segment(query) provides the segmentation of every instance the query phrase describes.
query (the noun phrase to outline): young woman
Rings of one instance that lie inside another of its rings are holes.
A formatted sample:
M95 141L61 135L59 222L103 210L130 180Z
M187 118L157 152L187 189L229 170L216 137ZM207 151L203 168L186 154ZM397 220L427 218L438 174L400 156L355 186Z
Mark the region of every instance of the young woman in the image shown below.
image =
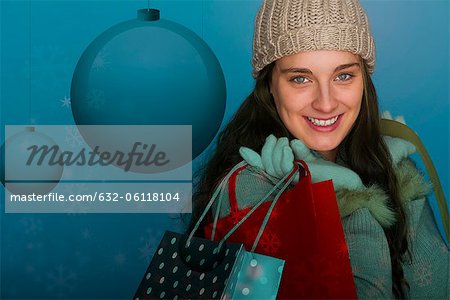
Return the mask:
M449 299L449 252L436 229L432 214L425 197L430 187L408 157L415 148L404 140L382 137L380 130L380 116L376 92L371 77L375 62L375 50L367 16L357 0L267 0L262 3L256 19L253 47L253 75L256 80L255 87L219 136L217 147L204 172L194 202L192 224L195 223L218 183L232 167L244 159L251 165L263 170L269 178L280 179L292 169L294 159L302 159L308 162L314 183L332 178L335 189L350 256L358 298L430 298ZM252 206L247 197L238 198L240 208Z

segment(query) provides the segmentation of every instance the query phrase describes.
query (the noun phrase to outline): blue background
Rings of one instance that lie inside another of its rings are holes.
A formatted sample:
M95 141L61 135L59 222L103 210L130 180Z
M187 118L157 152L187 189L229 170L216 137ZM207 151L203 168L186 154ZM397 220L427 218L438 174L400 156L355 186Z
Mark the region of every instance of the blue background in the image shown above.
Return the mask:
M1 298L131 298L165 229L180 231L183 225L176 215L156 214L128 215L48 214L7 214L1 213ZM70 108L61 101L70 95L70 85L73 72L81 53L96 36L113 25L135 17L137 8L147 8L147 1L64 1L2 1L0 9L1 27L1 143L5 124L74 124ZM361 1L370 18L377 49L377 57L374 78L382 109L388 110L394 115L403 115L408 123L421 137L435 163L448 199L449 193L449 61L450 11L448 1ZM254 17L261 1L165 1L150 1L152 7L160 9L162 18L178 22L192 30L205 40L216 54L223 68L227 85L227 100L224 124L236 110L253 86L250 61ZM194 161L194 166L201 164L206 154Z

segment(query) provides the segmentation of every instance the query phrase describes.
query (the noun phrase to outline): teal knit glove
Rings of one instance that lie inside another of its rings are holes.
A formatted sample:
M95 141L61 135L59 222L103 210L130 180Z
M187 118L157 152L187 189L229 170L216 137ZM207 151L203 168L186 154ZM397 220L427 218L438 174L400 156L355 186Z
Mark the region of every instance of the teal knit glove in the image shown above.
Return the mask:
M250 165L264 170L269 175L277 179L281 179L287 174L291 172L294 166L294 156L292 150L289 146L289 140L285 137L278 139L274 135L269 135L266 139L265 143L262 148L261 155L249 148L245 147L241 147L239 151L243 159ZM294 181L298 182L298 173L297 177Z
M407 141L400 138L398 138L387 136L383 136L384 140L387 146L390 153L393 164L396 165L403 159L411 155L416 152L416 150L415 146L411 143Z
M338 165L335 163L324 159L313 154L311 150L307 147L306 147L302 141L296 139L291 141L290 145L294 153L296 159L304 160L308 165L311 175L313 183L332 179L335 190L346 189L353 190L363 188L364 186L358 174L348 168Z
M407 141L400 138L396 138L387 136L384 136L384 140L389 150L391 156L392 162L396 165L403 159L407 157L416 152L415 146L411 143ZM385 119L394 120L402 123L406 125L405 118L400 115L394 118L389 111L385 111L381 116Z
M310 149L305 146L300 140L292 140L289 146L288 139L284 137L279 139L272 135L267 137L260 155L252 149L245 147L241 147L239 151L243 159L252 166L262 169L273 178L268 178L273 182L280 179L290 172L291 172L294 166L294 154L296 159L304 160L308 165L312 178L312 182L319 182L332 179L336 190L344 188L351 189L355 189L363 187L362 181L356 173L349 169L340 166L332 162L327 161L313 154ZM294 178L294 182L298 182L298 173Z

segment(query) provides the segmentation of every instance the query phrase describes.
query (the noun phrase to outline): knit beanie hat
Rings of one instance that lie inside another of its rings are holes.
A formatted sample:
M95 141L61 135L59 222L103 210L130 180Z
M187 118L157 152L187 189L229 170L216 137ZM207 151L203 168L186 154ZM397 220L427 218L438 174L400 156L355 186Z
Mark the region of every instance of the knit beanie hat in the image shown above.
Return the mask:
M348 51L361 56L368 64L369 72L373 73L375 61L375 47L373 37L370 30L368 19L358 0L264 0L256 16L253 46L253 56L252 60L253 70L252 75L256 78L259 72L267 65L285 56L304 51L323 50L337 50Z

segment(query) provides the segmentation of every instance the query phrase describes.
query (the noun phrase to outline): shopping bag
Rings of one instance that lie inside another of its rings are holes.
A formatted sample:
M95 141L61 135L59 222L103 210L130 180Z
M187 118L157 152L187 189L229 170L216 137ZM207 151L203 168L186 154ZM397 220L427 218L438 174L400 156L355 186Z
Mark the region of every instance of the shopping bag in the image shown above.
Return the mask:
M236 282L237 276L231 276L239 269L243 259L245 251L241 244L226 243L219 252L214 251L218 243L199 238L193 238L188 248L185 247L186 238L182 235L174 232L166 231L141 282L133 299L175 299L173 297L195 299L199 298L208 299L217 299Z
M259 254L253 252L245 251L240 269L237 275L236 286L226 293L224 299L251 299L258 300L262 299L275 300L277 295L279 285L282 272L283 272L284 262L283 260Z
M233 299L276 299L278 289L284 265L284 260L251 252L245 250L242 244L226 242L226 238L243 224L235 224L221 241L215 241L193 236L211 206L224 186L230 175L227 176L216 191L196 225L189 235L166 231L135 294L134 299Z
M229 242L242 242L247 250L254 245L255 236L269 209L273 210L260 239L259 245L255 248L255 252L280 258L286 260L277 298L284 299L313 298L318 299L348 299L357 297L347 248L332 181L328 181L312 184L311 175L305 162L301 161L295 161L300 165L299 172L301 172L299 182L292 188L282 194L275 206L270 200L259 206L249 218L228 238ZM221 239L240 218L253 208L249 207L239 211L236 196L236 190L247 187L239 185L239 173L249 166L245 165L236 170L230 177L228 185L228 192L230 204L230 214L204 227L205 237L213 235L215 239Z

